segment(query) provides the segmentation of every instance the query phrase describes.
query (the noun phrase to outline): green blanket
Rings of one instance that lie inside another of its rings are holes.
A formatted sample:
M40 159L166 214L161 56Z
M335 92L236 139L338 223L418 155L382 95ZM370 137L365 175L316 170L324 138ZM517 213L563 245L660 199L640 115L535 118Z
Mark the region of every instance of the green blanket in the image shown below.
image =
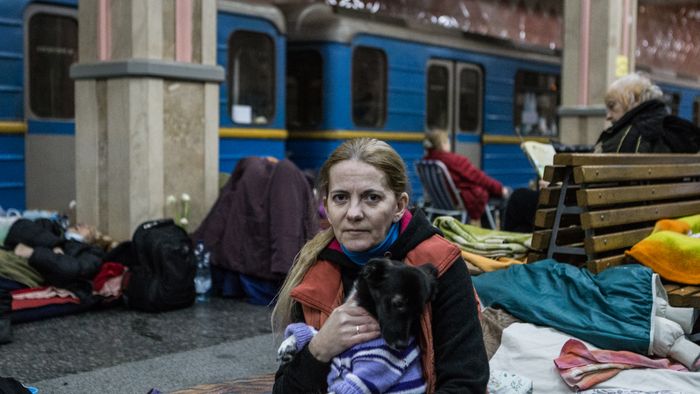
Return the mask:
M29 287L37 287L43 283L43 278L40 273L30 266L27 259L17 256L11 251L0 249L0 277L7 278L23 284Z
M436 217L433 224L441 230L447 239L456 244L463 250L483 256L492 258L505 257L519 258L524 256L530 248L532 238L532 234L526 233L519 233L491 230L478 227L462 223L458 220L452 217L446 216Z

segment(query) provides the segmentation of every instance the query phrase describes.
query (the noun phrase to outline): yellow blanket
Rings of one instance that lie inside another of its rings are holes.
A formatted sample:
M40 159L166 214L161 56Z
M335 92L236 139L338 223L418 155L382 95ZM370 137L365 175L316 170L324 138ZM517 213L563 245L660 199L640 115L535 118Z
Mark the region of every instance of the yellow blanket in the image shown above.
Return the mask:
M473 253L462 250L461 253L464 260L472 264L485 272L490 272L507 268L514 264L525 264L525 261L507 257L500 257L496 259L493 259Z
M700 214L675 220L667 219L658 221L651 235L634 245L626 254L655 271L664 278L673 281L686 284L700 284L700 239L695 234L700 233Z

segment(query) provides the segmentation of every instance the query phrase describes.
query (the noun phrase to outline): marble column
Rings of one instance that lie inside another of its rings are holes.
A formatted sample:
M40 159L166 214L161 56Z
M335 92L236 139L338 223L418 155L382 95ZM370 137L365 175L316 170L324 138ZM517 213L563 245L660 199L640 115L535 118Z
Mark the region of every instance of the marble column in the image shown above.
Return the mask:
M218 191L218 84L224 77L224 70L216 64L216 2L203 0L98 0L79 2L79 63L71 67L71 75L76 81L76 182L77 220L97 225L98 229L118 240L128 239L139 224L147 220L174 215L165 200L171 195L179 199L184 192L191 198L187 229L191 231L198 225L216 198Z
M564 4L564 44L562 68L562 105L559 112L562 142L566 144L594 144L602 130L606 127L604 97L608 85L617 78L634 70L634 55L636 27L637 0L566 0Z

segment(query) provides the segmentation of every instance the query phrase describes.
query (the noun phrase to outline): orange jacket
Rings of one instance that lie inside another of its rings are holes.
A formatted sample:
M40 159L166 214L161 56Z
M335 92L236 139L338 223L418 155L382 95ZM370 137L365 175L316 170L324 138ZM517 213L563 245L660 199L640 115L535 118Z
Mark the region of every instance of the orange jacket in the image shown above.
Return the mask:
M334 309L342 304L345 297L342 284L340 270L338 266L326 260L319 260L308 270L300 284L292 290L291 297L301 304L305 322L318 330L323 325ZM438 277L450 268L460 255L460 249L456 246L438 235L434 235L422 242L407 255L404 262L411 265L416 266L431 262L438 271ZM428 394L434 392L436 379L434 364L434 356L431 317L431 307L429 303L424 309L421 318L421 329L420 342L422 366Z

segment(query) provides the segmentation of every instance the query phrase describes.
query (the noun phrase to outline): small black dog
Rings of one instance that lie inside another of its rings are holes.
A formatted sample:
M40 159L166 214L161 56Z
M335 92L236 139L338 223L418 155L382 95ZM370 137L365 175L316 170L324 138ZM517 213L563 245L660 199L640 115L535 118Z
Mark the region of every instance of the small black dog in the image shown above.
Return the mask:
M410 342L410 338L418 334L419 321L424 305L434 298L437 279L437 269L430 263L417 267L411 266L399 261L383 258L373 258L361 270L355 283L352 292L356 293L357 304L364 308L379 322L381 334L387 345L394 349L399 350L406 348ZM298 346L295 336L291 335L279 346L277 360L283 363L290 362L297 350Z
M390 347L396 349L402 349L408 346L410 337L417 334L419 321L424 305L434 298L437 279L437 269L430 263L416 267L398 261L385 258L372 258L362 269L355 284L356 297L359 305L368 311L379 322L381 335Z

